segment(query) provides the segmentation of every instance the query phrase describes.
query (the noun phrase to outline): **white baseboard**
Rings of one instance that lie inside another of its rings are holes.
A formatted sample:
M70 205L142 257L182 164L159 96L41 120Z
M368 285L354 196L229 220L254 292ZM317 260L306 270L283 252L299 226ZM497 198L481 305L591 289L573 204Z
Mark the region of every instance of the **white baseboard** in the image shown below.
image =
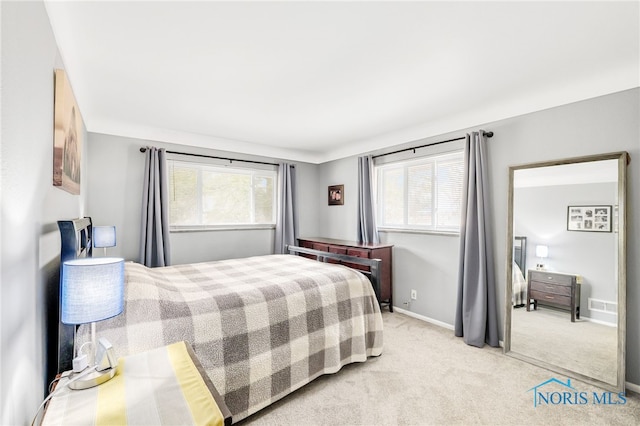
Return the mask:
M628 382L625 383L627 391L628 390L630 390L636 393L640 394L640 385L635 384Z
M421 315L415 313L395 306L393 306L394 311L423 321L445 328L452 330L455 328L453 325Z
M615 322L613 323L595 319L581 315L579 319L583 320L601 325L603 325L615 328L617 325Z
M437 320L431 318L394 306L394 312L396 312L436 325L447 329L454 330L455 327L453 325ZM640 394L640 385L634 384L626 381L626 389ZM503 341L500 341L500 346L503 347Z

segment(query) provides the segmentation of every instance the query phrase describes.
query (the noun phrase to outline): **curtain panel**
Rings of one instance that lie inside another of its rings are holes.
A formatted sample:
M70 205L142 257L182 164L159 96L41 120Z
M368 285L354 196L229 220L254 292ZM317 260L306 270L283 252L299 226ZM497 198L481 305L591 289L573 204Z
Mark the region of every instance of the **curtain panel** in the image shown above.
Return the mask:
M148 146L145 155L145 167L143 184L140 249L139 253L140 263L148 267L169 266L170 262L169 211L168 204L168 170L165 149L160 149Z
M278 173L278 199L276 225L274 243L274 254L287 254L286 246L290 245L296 245L297 235L297 222L295 188L295 166L288 163L280 163Z
M483 130L466 135L464 158L465 162L465 175L463 185L462 216L460 234L460 250L457 304L455 322L455 335L463 338L464 342L473 346L482 347L486 343L495 347L499 346L498 323L493 255L493 245L491 240L489 190L487 166L486 141Z
M358 157L358 228L357 237L359 242L379 244L379 237L375 217L375 209L373 193L373 160L371 155L366 156Z

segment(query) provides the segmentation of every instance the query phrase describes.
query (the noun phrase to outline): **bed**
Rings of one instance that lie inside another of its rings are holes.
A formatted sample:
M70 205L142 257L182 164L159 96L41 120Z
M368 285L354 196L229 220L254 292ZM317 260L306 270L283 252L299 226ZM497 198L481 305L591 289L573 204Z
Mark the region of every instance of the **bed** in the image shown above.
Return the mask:
M366 361L368 357L381 355L383 342L382 319L373 284L361 273L342 265L327 262L333 256L346 256L293 247L292 252L316 255L321 262L295 255L273 255L155 268L149 268L131 261L125 264L125 307L122 315L97 323L97 335L111 341L119 357L184 340L189 343L232 414L234 422L251 415L324 374L336 373L345 364ZM90 326L78 327L76 345L88 340ZM74 227L73 231L81 240L88 231ZM375 261L360 259L371 263L375 275ZM359 260L348 255L350 262Z
M515 236L513 244L513 254L512 277L512 305L517 308L525 306L527 295L527 282L523 271L526 271L526 247L527 237L521 236Z

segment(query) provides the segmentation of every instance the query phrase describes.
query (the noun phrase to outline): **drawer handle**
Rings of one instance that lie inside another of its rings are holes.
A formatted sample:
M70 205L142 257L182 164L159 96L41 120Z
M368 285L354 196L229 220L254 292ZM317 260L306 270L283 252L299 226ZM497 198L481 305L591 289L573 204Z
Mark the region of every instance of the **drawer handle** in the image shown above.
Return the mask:
M556 287L547 285L546 288L549 289L553 289Z
M545 295L545 298L548 299L554 299L554 297L552 296Z
M553 277L552 276L548 276L547 279L549 280L553 280Z

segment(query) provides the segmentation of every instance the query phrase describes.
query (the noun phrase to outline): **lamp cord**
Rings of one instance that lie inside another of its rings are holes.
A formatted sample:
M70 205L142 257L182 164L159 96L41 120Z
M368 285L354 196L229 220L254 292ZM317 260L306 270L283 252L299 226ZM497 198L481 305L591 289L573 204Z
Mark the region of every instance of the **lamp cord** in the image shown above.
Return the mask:
M83 352L84 347L87 345L92 345L93 347L93 342L89 341L87 341L81 345L79 350L78 351L77 356L81 355ZM95 352L95 348L93 348L94 353Z
M65 387L60 387L55 390L48 395L43 401L38 408L31 422L31 426L34 426L38 415L48 401L60 391ZM67 386L83 377L97 369L98 365L94 365L96 366L88 367L83 371L79 374L68 381L64 386ZM54 379L52 384L64 377L67 376L63 376L59 379ZM40 424L41 424L43 419L42 418Z

